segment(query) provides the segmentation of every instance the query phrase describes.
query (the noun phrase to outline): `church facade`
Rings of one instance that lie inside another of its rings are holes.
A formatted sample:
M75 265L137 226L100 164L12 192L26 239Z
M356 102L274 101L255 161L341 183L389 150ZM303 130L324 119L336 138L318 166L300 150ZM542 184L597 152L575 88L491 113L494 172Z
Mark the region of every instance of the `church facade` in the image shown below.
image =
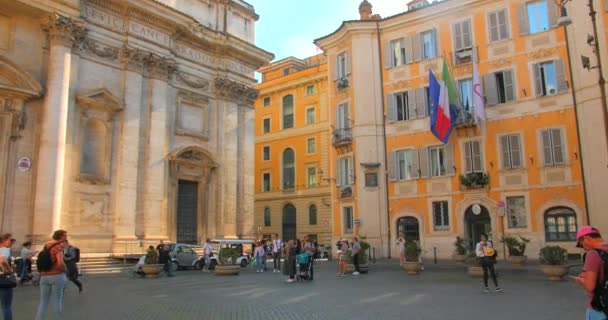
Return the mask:
M66 229L72 242L88 253L136 253L161 240L198 244L206 238L232 238L253 236L254 174L254 147L254 104L257 94L253 71L271 61L274 55L254 46L254 23L259 18L252 6L241 0L203 0L195 3L160 0L107 1L103 0L29 1L0 0L0 110L0 232L11 232L19 241L32 240L37 244L44 243L55 229Z

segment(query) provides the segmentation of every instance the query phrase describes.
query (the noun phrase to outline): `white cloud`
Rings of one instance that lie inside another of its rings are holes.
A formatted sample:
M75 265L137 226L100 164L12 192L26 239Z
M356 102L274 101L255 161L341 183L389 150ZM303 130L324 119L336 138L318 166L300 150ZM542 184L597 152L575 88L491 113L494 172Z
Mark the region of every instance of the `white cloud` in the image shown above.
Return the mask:
M373 7L372 10L374 14L380 14L383 18L397 14L402 12L407 11L407 4L412 0L369 0Z

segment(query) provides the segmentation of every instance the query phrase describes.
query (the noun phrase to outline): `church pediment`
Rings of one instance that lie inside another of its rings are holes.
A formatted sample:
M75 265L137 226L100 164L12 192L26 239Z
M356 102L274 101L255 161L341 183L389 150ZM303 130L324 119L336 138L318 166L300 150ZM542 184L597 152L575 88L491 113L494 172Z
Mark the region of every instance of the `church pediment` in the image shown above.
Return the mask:
M108 89L104 88L100 88L77 95L77 103L84 107L88 107L98 109L109 112L115 112L119 111L123 109L122 104L118 98L111 93Z
M12 62L7 58L1 55L0 56L0 92L9 95L14 95L26 98L39 97L42 93L42 88L39 82L32 77L28 72Z

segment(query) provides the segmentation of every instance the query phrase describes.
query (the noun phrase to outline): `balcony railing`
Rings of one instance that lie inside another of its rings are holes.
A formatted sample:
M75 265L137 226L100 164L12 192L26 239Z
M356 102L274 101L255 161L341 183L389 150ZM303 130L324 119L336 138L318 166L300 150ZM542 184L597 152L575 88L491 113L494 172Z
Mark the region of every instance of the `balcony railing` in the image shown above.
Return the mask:
M468 64L473 62L475 57L477 56L477 47L469 47L471 48L466 48L455 51L450 54L452 65L456 66L459 65Z
M352 196L352 187L350 186L342 186L340 190L340 198L351 198Z
M336 147L352 144L352 133L351 128L342 128L333 131L332 144L335 148Z
M463 190L470 190L487 189L489 185L489 175L484 172L473 172L475 173L470 173L460 176L461 188Z
M473 110L459 110L457 116L455 120L454 127L457 128L461 128L474 127L478 125L477 119L473 113Z
M349 87L349 81L348 77L343 77L337 80L337 88L340 89L344 89L348 87Z

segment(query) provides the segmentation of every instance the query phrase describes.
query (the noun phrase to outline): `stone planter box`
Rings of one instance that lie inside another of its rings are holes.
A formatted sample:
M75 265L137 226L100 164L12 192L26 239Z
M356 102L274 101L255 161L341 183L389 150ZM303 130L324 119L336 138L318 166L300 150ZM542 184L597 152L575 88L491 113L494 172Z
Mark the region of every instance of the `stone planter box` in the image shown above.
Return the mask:
M164 265L160 264L145 264L142 266L142 270L144 273L146 278L157 278L161 275L160 274L163 269Z
M452 254L452 259L456 262L465 262L466 260L466 255L460 255L454 254L453 256Z
M214 269L214 273L217 275L238 275L240 272L241 267L238 265L218 265L220 264L216 265Z
M469 276L476 278L480 278L483 277L483 269L480 267L482 266L468 266L467 272Z
M520 266L524 265L527 259L527 256L509 256L509 260L513 265Z
M567 265L556 266L546 265L542 265L541 267L541 271L546 275L549 280L554 281L561 281L563 277L567 275L569 273L570 267Z
M421 270L421 263L419 262L405 262L404 267L405 271L409 274L411 275L415 275L419 273Z

